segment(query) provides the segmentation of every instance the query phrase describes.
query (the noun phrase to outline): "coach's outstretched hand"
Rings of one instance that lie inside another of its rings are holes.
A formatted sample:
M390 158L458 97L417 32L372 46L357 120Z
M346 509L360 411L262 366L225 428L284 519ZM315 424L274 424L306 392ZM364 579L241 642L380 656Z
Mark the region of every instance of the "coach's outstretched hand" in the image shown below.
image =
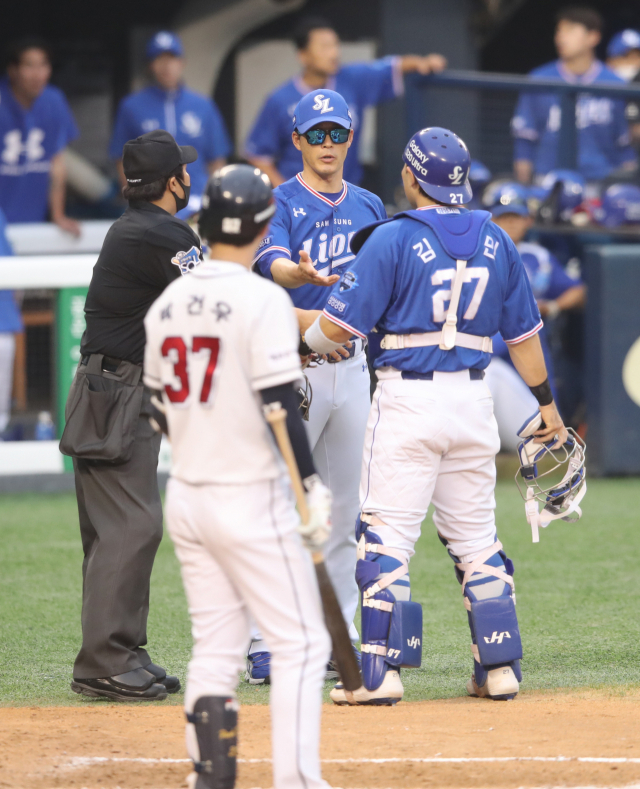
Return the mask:
M312 284L322 286L329 286L338 281L340 275L321 276L315 268L312 260L306 251L301 250L299 263L298 267L298 271L303 284Z
M307 504L309 511L309 520L307 524L300 523L298 529L307 548L312 551L320 551L329 538L331 531L331 511L332 495L329 489L323 484L318 475L314 474L303 481L306 491Z
M277 258L271 265L271 274L275 282L283 287L294 289L306 284L312 284L325 287L333 285L339 279L339 275L321 276L316 269L308 253L301 249L298 264L288 258Z

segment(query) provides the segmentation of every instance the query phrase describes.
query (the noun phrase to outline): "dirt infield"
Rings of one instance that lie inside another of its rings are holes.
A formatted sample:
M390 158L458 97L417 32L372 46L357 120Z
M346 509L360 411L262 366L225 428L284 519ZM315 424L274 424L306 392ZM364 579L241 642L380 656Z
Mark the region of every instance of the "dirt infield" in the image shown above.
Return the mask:
M621 787L640 783L640 689L618 695L603 691L523 694L514 702L494 702L466 698L401 704L394 708L324 708L322 745L323 775L333 786L354 789L445 787L464 789L569 786ZM86 708L0 708L0 787L15 789L175 789L184 786L189 767L184 749L182 712L178 707L119 705L87 702ZM238 789L273 786L271 778L268 707L247 705L241 709Z

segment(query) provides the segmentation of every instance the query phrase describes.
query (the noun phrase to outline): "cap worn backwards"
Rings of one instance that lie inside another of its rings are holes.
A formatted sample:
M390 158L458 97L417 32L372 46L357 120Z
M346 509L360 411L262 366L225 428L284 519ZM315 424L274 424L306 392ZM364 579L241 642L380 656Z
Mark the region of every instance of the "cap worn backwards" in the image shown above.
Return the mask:
M143 185L148 184L170 174L180 166L194 162L197 158L197 150L191 146L179 146L171 134L164 130L155 130L125 143L123 151L123 167L127 183L131 185Z
M293 128L302 134L317 124L324 122L333 122L344 128L348 129L352 128L352 118L347 103L340 93L330 90L323 89L310 92L301 99L296 106L293 117Z
M451 131L440 127L428 127L414 134L408 142L403 154L403 160L415 177L423 191L431 198L446 205L464 205L472 199L473 193L469 182L470 154L464 141Z

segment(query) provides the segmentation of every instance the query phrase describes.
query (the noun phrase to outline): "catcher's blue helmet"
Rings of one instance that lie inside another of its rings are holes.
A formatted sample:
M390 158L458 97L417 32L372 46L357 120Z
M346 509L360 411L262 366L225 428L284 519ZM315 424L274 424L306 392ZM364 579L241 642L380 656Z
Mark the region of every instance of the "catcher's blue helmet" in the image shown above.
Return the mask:
M624 224L640 224L640 187L632 184L614 184L607 188L602 199L602 205L594 211L596 220L607 227L617 227Z
M470 154L464 141L451 131L440 127L428 127L414 134L407 144L403 154L403 160L415 177L423 190L429 197L447 205L464 205L472 199L473 193L469 182Z

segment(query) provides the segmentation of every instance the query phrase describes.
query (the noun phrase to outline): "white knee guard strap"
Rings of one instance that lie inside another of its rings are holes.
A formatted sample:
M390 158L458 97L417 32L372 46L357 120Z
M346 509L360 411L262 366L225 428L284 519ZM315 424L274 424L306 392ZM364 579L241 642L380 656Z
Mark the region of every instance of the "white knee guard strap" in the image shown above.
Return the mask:
M482 573L496 577L509 585L513 596L515 593L515 586L512 576L498 568L485 564L485 561L503 549L502 543L498 540L483 551L471 562L464 562L456 563L456 567L463 573L462 588L462 594L464 595L466 585L471 579L474 573ZM465 606L468 607L467 599L465 596Z
M401 551L376 543L366 543L365 538L366 533L360 538L357 549L357 558L364 559L366 553L375 553L392 557L402 564L382 579L374 584L363 593L363 605L385 611L393 611L393 604L382 601L369 599L379 592L388 587L408 573L408 562L405 555ZM360 519L372 526L385 525L377 516L362 512Z

